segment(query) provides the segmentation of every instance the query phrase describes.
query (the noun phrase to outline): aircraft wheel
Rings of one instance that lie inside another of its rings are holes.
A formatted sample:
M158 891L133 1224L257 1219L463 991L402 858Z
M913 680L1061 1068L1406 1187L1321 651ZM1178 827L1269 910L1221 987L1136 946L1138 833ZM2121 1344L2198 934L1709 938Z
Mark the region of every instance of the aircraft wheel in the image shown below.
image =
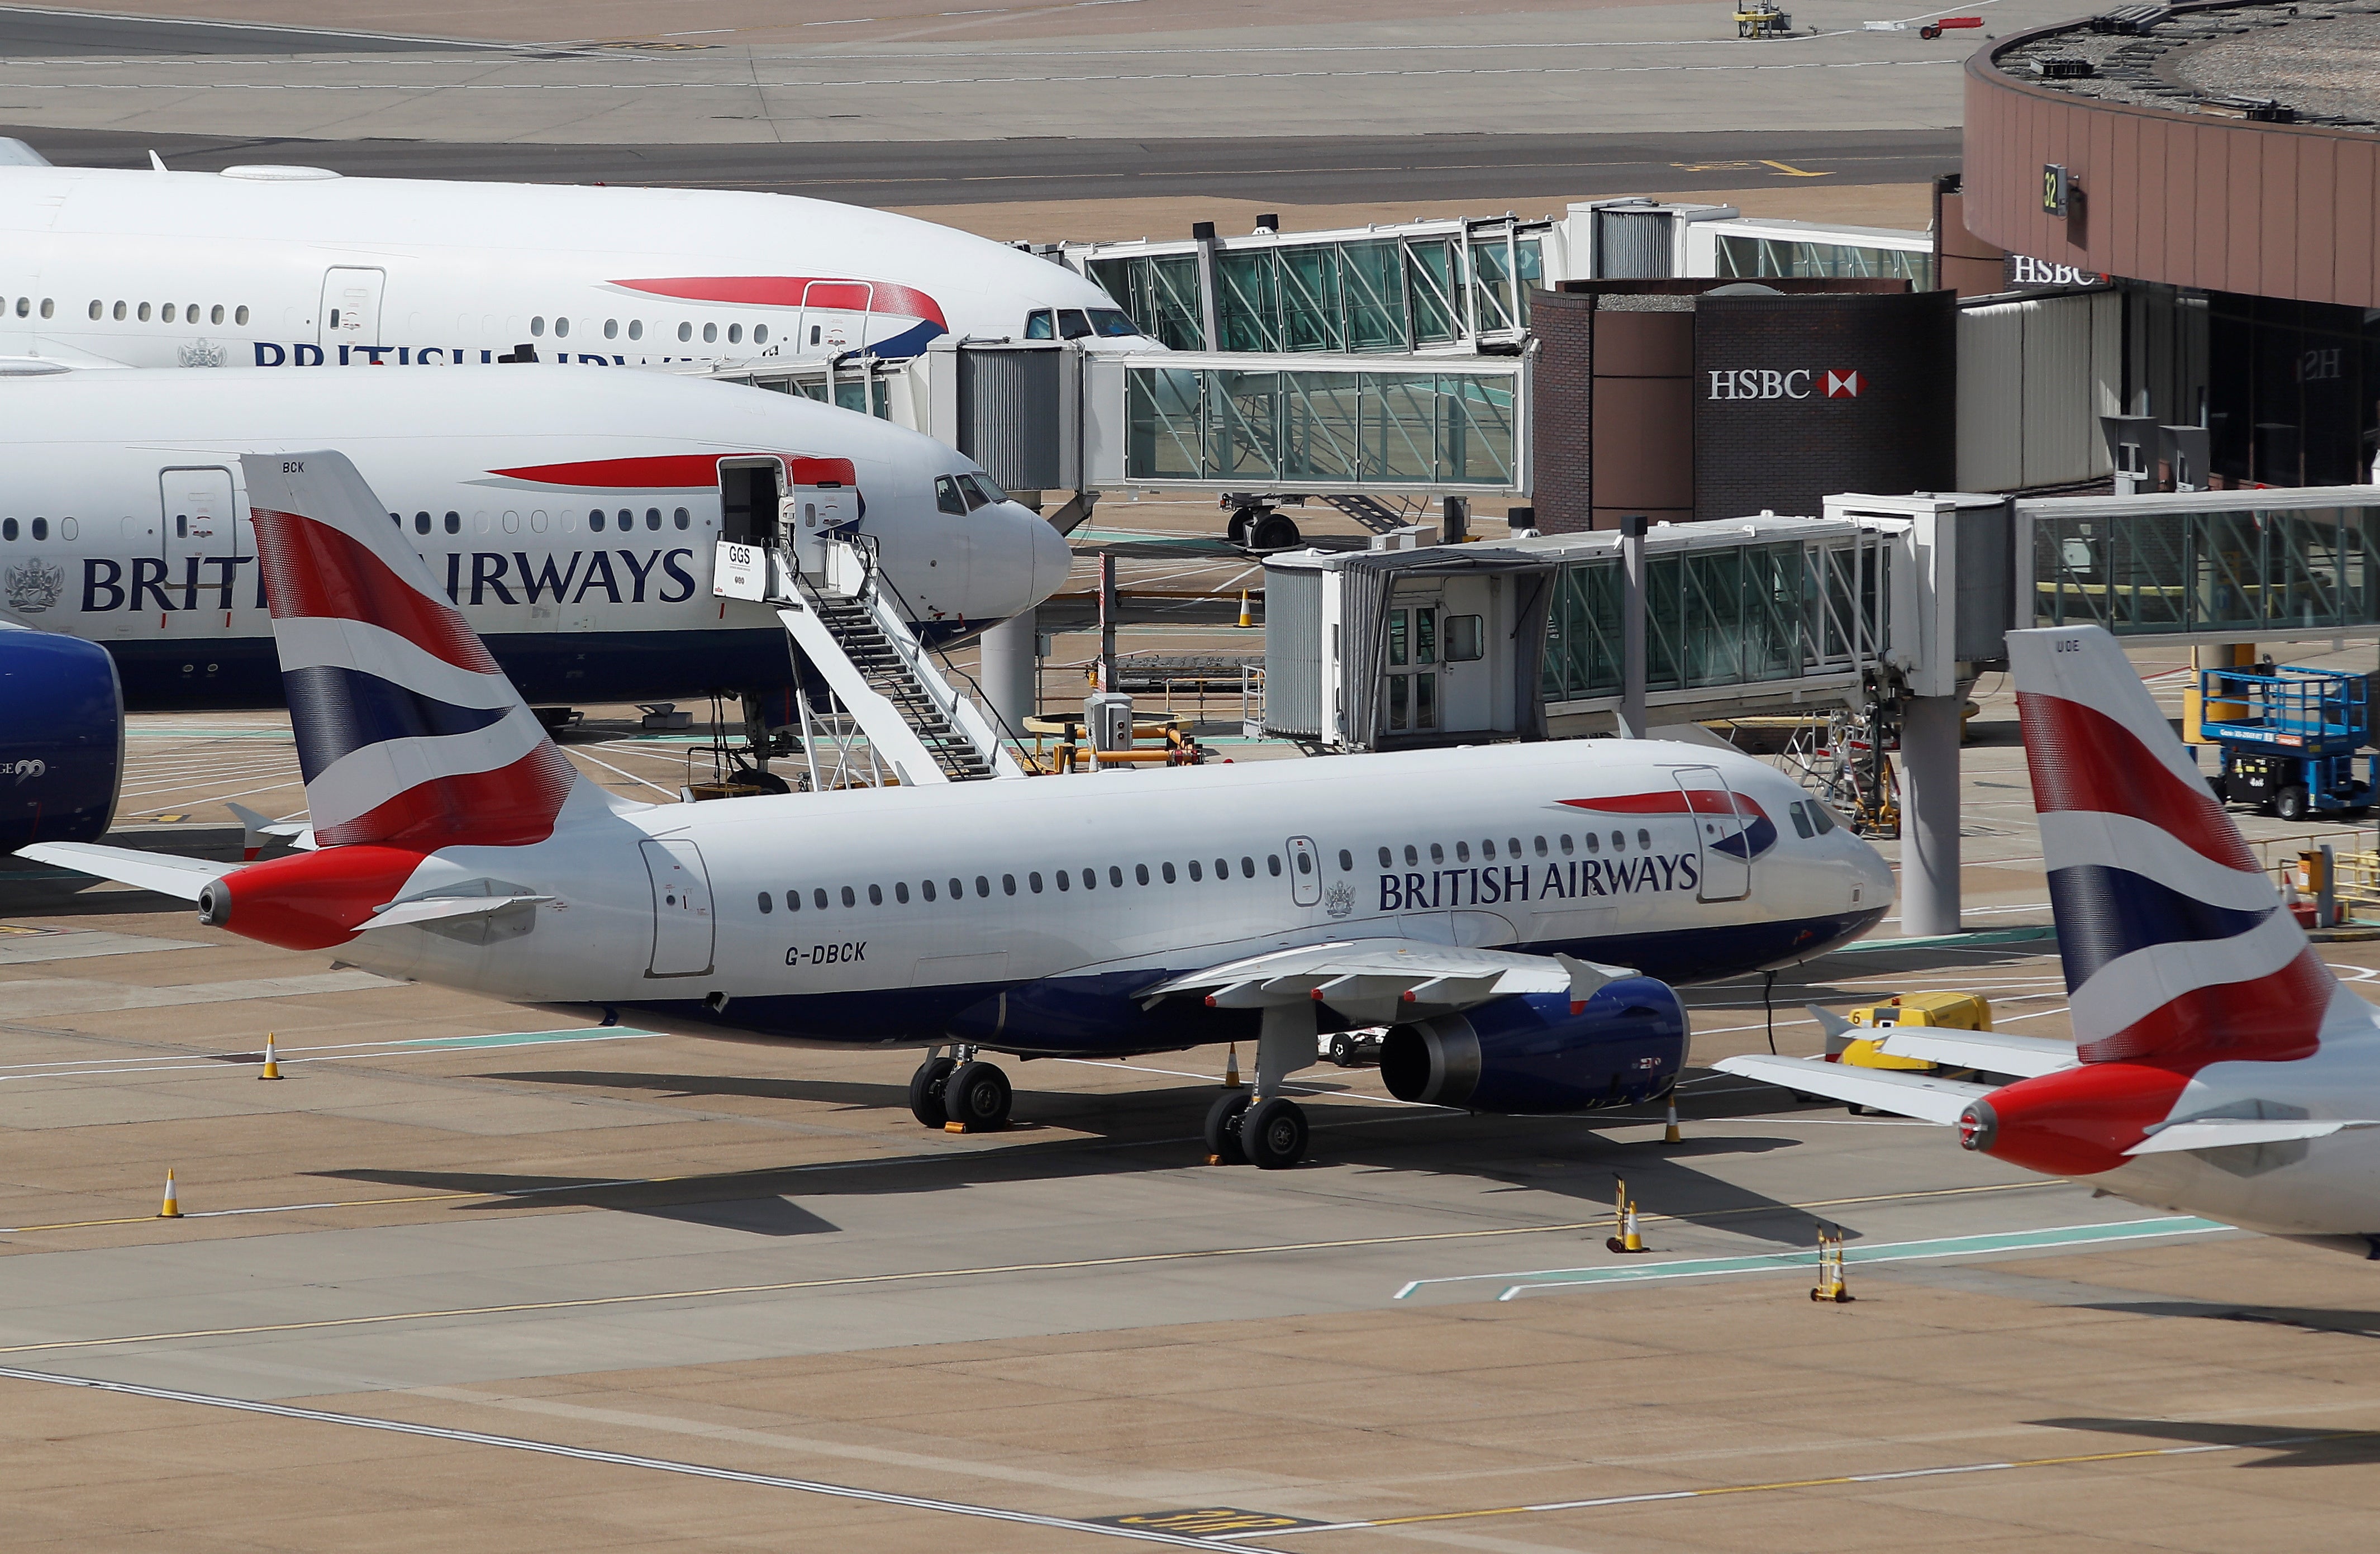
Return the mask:
M1229 1165L1246 1163L1247 1157L1242 1147L1239 1127L1243 1114L1250 1108L1253 1098L1247 1090L1224 1091L1211 1106L1204 1125L1204 1134L1208 1154L1220 1163Z
M954 1059L945 1054L927 1058L913 1075L908 1088L908 1105L915 1118L923 1127L941 1129L949 1119L944 1098L946 1083L958 1066Z
M942 1104L950 1121L960 1123L967 1132L996 1131L1009 1123L1013 1093L1008 1080L999 1066L980 1061L962 1064L948 1078L943 1087Z
M1240 1121L1239 1135L1242 1149L1249 1159L1262 1170L1282 1170L1295 1165L1305 1154L1308 1137L1307 1123L1301 1107L1284 1098L1276 1097L1255 1104Z
M1286 550L1298 544L1302 537L1295 522L1277 512L1267 515L1253 525L1249 532L1248 548L1259 551L1274 551Z
M2274 812L2277 819L2289 822L2303 820L2309 812L2309 800L2305 788L2294 785L2283 789L2274 799Z
M1329 1059L1333 1064L1342 1068L1352 1066L1355 1060L1354 1046L1350 1037L1342 1033L1331 1037L1329 1050Z

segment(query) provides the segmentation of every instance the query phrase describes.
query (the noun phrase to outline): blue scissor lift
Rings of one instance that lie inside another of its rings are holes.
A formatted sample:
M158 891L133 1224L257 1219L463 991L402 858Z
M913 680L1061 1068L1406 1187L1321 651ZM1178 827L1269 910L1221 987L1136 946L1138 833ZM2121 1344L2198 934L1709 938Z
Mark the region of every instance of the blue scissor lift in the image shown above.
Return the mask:
M2200 670L2200 732L2220 750L2220 769L2209 781L2217 797L2228 803L2251 805L2291 822L2316 813L2351 818L2374 804L2380 779L2380 756L2356 756L2371 738L2368 682L2361 674L2282 665Z

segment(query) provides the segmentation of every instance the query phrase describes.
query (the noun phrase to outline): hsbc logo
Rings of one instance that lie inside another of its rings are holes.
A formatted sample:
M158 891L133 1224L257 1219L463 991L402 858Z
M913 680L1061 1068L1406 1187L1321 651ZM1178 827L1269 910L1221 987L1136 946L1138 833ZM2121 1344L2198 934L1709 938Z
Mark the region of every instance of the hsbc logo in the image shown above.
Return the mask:
M1707 372L1710 382L1708 398L1712 401L1771 400L1803 400L1815 396L1832 399L1859 397L1871 384L1858 370L1788 370L1742 369Z

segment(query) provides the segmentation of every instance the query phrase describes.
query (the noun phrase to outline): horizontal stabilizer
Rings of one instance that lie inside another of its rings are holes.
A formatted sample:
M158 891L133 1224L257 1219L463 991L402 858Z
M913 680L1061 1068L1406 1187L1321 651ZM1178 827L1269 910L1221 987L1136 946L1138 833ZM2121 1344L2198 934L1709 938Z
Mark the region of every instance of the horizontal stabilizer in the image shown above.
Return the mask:
M362 929L419 924L488 915L514 906L543 904L555 899L551 895L531 895L429 897L392 904L377 910L371 918L357 926Z
M1888 1056L1925 1061L1950 1067L2031 1077L2076 1066L2079 1061L2074 1043L2057 1039L1929 1026L1893 1027L1881 1042L1881 1050Z
M2129 1156L2176 1153L2327 1137L2342 1131L2380 1126L2380 1122L2359 1120L2262 1119L2214 1117L2161 1125L2146 1138L2124 1152Z
M1814 1058L1805 1059L1754 1054L1722 1059L1712 1066L1720 1071L1769 1083L1792 1090L1947 1125L1955 1123L1969 1103L1991 1093L1995 1087L1941 1079L1903 1072L1864 1069Z
M241 868L240 864L189 858L92 844L56 843L33 844L18 850L18 856L189 901L197 901L207 884Z

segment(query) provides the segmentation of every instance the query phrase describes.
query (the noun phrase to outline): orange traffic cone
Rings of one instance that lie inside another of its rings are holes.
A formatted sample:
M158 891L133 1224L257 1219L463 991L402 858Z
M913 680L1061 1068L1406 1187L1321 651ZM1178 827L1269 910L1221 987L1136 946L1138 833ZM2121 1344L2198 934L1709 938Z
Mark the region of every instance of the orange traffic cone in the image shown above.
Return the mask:
M262 1068L258 1077L262 1080L277 1081L285 1077L278 1068L273 1035L269 1032Z
M1230 1044L1227 1053L1227 1065L1221 1087L1229 1089L1240 1088L1243 1085L1236 1052L1236 1041Z
M179 1218L184 1216L178 1205L174 1171L169 1168L163 1203L157 1218Z
M1666 1124L1662 1143L1667 1144L1676 1144L1682 1142L1682 1135L1676 1099L1673 1090L1669 1099Z

